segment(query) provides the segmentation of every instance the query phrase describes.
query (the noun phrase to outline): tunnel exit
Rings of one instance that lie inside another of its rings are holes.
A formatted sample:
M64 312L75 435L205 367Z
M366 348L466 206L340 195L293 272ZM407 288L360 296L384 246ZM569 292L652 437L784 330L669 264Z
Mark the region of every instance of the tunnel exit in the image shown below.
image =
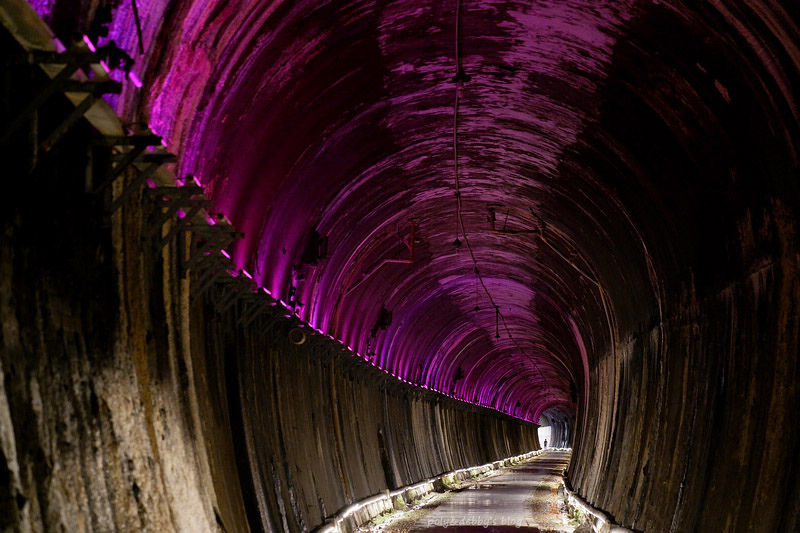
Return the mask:
M593 528L643 532L800 532L800 185L800 1L781 0L647 2L632 0L523 1L345 0L334 2L187 0L0 0L0 147L4 179L0 213L0 530L345 532L382 514L420 504L420 496L470 483L449 501L487 504L471 513L431 508L431 527L557 529L529 516L534 509L560 517L564 498ZM512 458L535 455L537 460L498 472Z
M538 428L538 435L539 441L542 447L545 448L552 445L551 432L551 426L543 426Z

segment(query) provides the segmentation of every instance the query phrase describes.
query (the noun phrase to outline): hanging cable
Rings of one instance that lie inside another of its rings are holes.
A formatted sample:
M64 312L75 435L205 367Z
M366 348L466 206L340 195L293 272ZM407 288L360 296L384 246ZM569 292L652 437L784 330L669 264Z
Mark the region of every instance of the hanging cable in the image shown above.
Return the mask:
M479 270L476 257L466 232L463 219L463 207L460 178L459 155L459 121L460 101L465 83L471 80L463 68L462 55L463 34L462 29L462 6L463 0L457 0L456 11L456 43L455 50L457 71L452 81L456 83L453 118L453 135L454 179L456 203L456 237L452 245L459 249L462 245L461 236L470 256L476 276L490 303L496 309L496 338L500 339L499 328L501 322L508 337L514 344L521 354L532 363L535 371L541 376L543 375L535 359L526 352L512 334L505 318L490 292Z
M143 38L142 31L142 27L136 2L136 0L131 0L132 7L137 33L139 54L141 55L144 54Z
M476 267L474 268L475 278L475 306L474 310L477 317L477 314L480 309L479 302L480 304L480 296L478 276L479 275L478 268Z

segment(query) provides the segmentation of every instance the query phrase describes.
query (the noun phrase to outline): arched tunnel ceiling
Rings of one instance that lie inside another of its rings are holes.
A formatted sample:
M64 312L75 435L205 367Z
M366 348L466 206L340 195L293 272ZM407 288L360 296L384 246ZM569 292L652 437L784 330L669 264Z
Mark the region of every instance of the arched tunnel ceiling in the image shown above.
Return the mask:
M299 316L387 370L415 383L534 421L545 411L574 414L578 397L585 394L588 367L644 319L659 323L687 264L717 252L684 245L685 232L712 232L718 213L737 209L716 194L722 185L736 180L736 169L753 167L733 148L748 143L781 145L789 155L795 151L797 106L786 72L796 72L798 32L782 6L764 3L621 1L463 1L461 63L470 80L456 84L457 2L416 1L303 2L164 0L140 6L145 49L135 68L145 85L141 91L128 88L119 107L133 119L145 118L180 156L179 173L193 173L209 191L216 207L247 235L231 251L235 260L275 296L296 307ZM136 50L135 24L127 2L117 8L110 35L126 50ZM758 129L728 127L756 108L776 119ZM454 167L454 140L458 146L461 230ZM705 204L714 205L703 221L687 216ZM381 308L391 312L391 324L380 324ZM328 239L322 257L314 232ZM453 115L458 94L457 127Z

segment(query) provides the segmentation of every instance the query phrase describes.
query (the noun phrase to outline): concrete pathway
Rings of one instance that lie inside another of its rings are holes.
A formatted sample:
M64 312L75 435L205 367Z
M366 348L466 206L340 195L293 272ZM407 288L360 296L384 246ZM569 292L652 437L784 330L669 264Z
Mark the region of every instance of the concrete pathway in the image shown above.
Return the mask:
M370 530L396 533L407 532L464 532L502 532L521 531L547 533L554 532L572 532L575 528L568 525L566 513L561 509L562 500L558 494L561 476L569 461L569 451L550 451L524 464L511 467L502 473L447 495L387 523Z

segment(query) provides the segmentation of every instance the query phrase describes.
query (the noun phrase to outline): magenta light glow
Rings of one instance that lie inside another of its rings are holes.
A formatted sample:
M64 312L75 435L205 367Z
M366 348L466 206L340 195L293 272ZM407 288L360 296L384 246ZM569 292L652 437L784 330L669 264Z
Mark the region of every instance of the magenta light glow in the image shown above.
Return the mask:
M89 49L93 53L97 51L96 47L94 45L91 40L87 35L83 35L83 40L86 44Z
M143 84L139 77L132 71L128 73L128 76L132 83L138 88L142 88Z
M310 2L273 10L267 0L241 0L235 9L223 9L222 0L184 0L167 9L167 0L155 0L141 10L145 36L159 57L137 57L137 70L145 81L141 91L127 91L122 112L141 112L180 157L177 174L200 176L215 210L246 236L222 253L293 315L392 375L442 394L525 418L552 406L574 413L570 387L585 391L587 323L573 316L580 307L602 314L603 302L557 254L530 234L533 212L548 222L556 249L573 253L592 246L614 247L606 235L582 235L575 227L600 227L595 212L584 210L558 186L562 160L595 116L575 103L592 99L604 81L619 29L632 15L632 0L555 2L534 7L523 3L502 14L487 0L464 5L464 27L469 30L463 68L473 74L460 109L463 221L489 296L478 281L469 251L453 246L457 218L452 177L453 78L453 6L431 0L415 1L413 10L356 1L323 13ZM135 25L128 5L120 4L110 34L125 50L135 50ZM507 208L507 223L516 235L494 233L486 223L488 204ZM312 230L328 239L324 258L305 252ZM393 313L391 324L375 326L382 307ZM412 218L416 225L413 262L408 241ZM586 189L595 202L605 201L597 191ZM287 305L291 288L300 307ZM505 323L499 323L493 305L500 307Z

